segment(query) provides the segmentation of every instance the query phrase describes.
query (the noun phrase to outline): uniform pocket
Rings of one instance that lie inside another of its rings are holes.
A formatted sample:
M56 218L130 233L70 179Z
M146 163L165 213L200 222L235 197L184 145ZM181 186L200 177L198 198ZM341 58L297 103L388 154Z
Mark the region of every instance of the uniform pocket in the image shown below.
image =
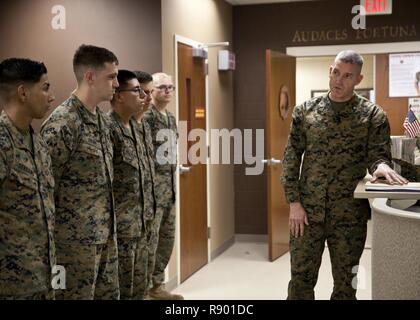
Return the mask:
M124 145L121 151L122 159L123 162L129 165L138 170L139 168L139 162L137 157L136 150L132 149L134 148L127 145Z
M101 146L98 146L90 144L86 142L82 142L79 146L77 150L78 152L86 154L90 156L97 157L102 157Z
M17 182L17 187L22 186L26 187L32 190L38 190L38 183L36 175L32 170L26 167L26 171L20 170L22 165L24 167L22 164L18 164L12 171L11 173L11 177ZM28 172L32 172L32 174L30 173Z

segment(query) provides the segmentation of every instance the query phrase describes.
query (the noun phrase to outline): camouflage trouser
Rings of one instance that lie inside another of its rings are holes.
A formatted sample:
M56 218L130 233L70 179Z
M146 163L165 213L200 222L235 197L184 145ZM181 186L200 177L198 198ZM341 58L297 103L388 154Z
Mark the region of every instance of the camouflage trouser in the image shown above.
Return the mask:
M138 299L143 299L147 285L147 256L145 256L144 246L145 246L143 237L139 237L137 238L122 238L118 239L118 249L119 271L120 296L121 300Z
M158 238L158 242L154 262L152 265L153 274L152 275L152 284L157 285L162 284L165 280L165 276L164 272L168 264L173 250L175 237L175 207L172 203L171 205L164 207L158 207L157 209L155 221L154 221L159 234Z
M119 271L120 283L121 299L128 299L139 300L143 299L148 290L152 284L152 274L155 262L155 258L158 241L158 229L153 221L146 221L146 230L143 230L141 238L121 239L118 240L119 260Z
M75 300L91 300L95 299L100 300L119 299L120 295L119 289L118 272L118 260L117 243L115 237L110 237L107 243L103 244L81 245L83 244L68 244L56 243L57 263L65 267L66 275L66 289L62 290L56 290L56 299Z
M42 291L27 295L23 295L5 296L1 296L0 294L0 300L54 300L55 298L55 294L53 289L49 290Z
M314 288L317 282L318 274L325 245L326 240L330 254L334 283L334 288L330 299L356 299L356 290L352 286L352 281L356 274L352 272L354 267L358 265L361 256L363 252L366 238L367 224L365 221L357 222L337 222L327 221L323 223L310 222L310 225L305 227L303 236L297 238L290 236L291 274L291 279L288 290L288 299L314 299Z

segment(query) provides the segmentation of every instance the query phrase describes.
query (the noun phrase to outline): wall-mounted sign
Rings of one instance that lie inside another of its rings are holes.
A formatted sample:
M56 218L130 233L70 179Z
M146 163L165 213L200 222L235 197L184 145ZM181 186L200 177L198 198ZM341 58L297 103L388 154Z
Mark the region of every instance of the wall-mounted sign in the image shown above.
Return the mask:
M389 97L407 97L420 96L420 52L418 53L390 54L389 57Z
M371 41L386 40L391 42L404 40L409 41L417 40L417 34L418 34L416 25L385 25L378 27L368 27L365 29L359 29L355 30L351 28L343 29L315 30L307 31L309 30L296 30L293 36L292 43L301 44L312 45L312 43L320 43L324 42L329 43L333 42L364 41Z
M408 104L409 110L411 107L411 109L416 116L419 121L420 117L420 98L409 98L408 100Z
M233 52L226 50L221 50L219 51L218 62L218 69L221 70L235 70L236 66L236 62L235 55Z
M197 119L201 119L205 118L205 108L204 108L200 106L196 106L195 111L195 118Z
M385 15L392 14L392 0L360 0L360 5L364 7L366 11L366 15Z
M288 87L285 85L281 85L279 89L278 96L278 105L280 116L283 120L286 120L288 116L290 110L289 91Z

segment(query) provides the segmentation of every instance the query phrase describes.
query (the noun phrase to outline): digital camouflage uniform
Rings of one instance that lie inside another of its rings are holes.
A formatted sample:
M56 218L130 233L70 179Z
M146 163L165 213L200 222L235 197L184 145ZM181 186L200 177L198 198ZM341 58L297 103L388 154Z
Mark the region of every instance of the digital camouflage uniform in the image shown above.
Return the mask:
M143 191L144 187L147 182L145 177L147 156L144 151L139 133L137 122L133 119L130 120L130 128L126 128L116 111L110 112L111 130L111 134L114 146L114 190L117 221L118 248L119 262L119 274L121 299L143 299L147 285L147 258L145 255L145 226L143 212L145 201Z
M323 251L326 240L330 254L334 284L332 299L355 299L356 291L352 286L352 280L356 275L354 267L358 265L365 243L367 221L370 209L367 200L353 199L353 192L359 181L365 177L367 168L372 173L381 161L391 166L390 143L390 129L386 114L380 107L355 94L349 102L342 103L338 109L334 107L327 95L315 98L296 107L293 113L293 121L284 157L283 182L287 202L300 202L307 213L309 226L305 225L304 236L296 238L290 235L291 273L291 280L289 284L289 299L314 299L314 288L316 284ZM304 162L301 167L302 153Z
M164 272L172 253L175 239L175 213L174 206L176 198L176 182L175 178L176 168L176 140L178 136L176 120L172 113L166 110L167 120L153 105L144 113L144 119L150 127L152 135L154 147L154 156L156 179L156 184L155 191L156 195L157 207L155 223L159 231L158 246L156 252L155 264L152 279L154 285L158 285L163 283L165 279ZM168 153L161 154L160 148L164 143L168 147ZM172 163L164 163L167 158L173 158Z
M26 143L22 134L13 124L4 111L0 114L0 299L53 299L54 295L51 285L51 277L52 269L56 263L53 233L54 225L54 180L51 168L51 160L45 143L30 128L32 137L32 148Z
M109 128L109 119L96 107L96 115L88 111L76 96L72 96L57 108L45 122L42 127L41 133L49 148L52 160L55 182L56 224L55 235L57 247L57 262L66 268L66 278L67 290L61 290L56 293L57 298L72 299L119 299L118 272L118 258L116 238L116 226L112 188L113 176L113 148Z
M156 219L160 220L156 213L155 182L154 154L154 150L153 141L150 128L147 123L143 119L137 123L137 128L140 139L140 146L142 149L144 155L144 179L143 189L144 193L143 206L145 228L144 229L145 232L142 237L141 246L143 257L147 262L146 277L147 275L147 283L145 295L152 284L152 277L155 263L156 253L159 237L159 229L156 225Z

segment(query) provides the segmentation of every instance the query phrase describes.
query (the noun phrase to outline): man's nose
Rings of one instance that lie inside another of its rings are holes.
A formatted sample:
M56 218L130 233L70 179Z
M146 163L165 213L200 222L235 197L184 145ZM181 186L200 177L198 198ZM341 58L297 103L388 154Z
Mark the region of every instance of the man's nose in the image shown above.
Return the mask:
M51 93L48 100L49 103L53 102L55 100L55 96L54 93Z

